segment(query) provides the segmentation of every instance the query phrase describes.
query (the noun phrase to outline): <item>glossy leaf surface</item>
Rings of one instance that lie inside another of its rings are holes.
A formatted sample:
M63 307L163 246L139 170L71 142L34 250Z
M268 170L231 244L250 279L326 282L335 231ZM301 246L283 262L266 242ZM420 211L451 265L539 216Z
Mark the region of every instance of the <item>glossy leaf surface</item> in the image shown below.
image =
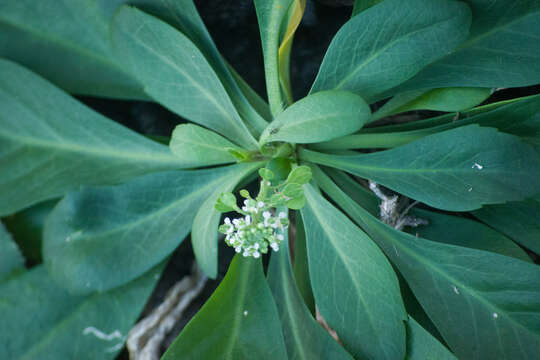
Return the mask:
M441 0L411 0L404 2L400 0L386 0L356 15L342 27L331 42L311 91L315 92L330 89L340 89L356 92L369 102L376 99L378 95L412 77L425 66L450 52L467 37L470 20L470 11L467 5L461 2Z
M380 250L362 230L355 225L343 214L335 208L308 184L305 188L307 203L301 212L306 232L310 277L316 304L320 312L332 329L334 329L345 346L355 357L374 359L390 359L403 358L405 354L405 330L403 322L407 317L400 296L397 278L392 268Z
M451 352L409 315L407 323L407 360L423 360L433 358L431 359L446 360L455 360L456 358Z
M417 227L406 227L405 231L423 238L438 242L489 251L531 262L530 258L526 252L504 235L479 222L460 216L455 216L413 207L408 214L427 221L428 225L421 225ZM328 168L324 171L332 177L333 181L352 199L372 215L378 217L380 213L379 205L380 201L375 195L349 176L340 171Z
M180 358L188 360L219 359L227 360L246 359L259 359L264 360L287 359L287 355L277 311L272 295L265 278L260 260L246 258L236 255L231 264L225 277L211 297L187 325L179 336L163 356L161 360L174 360Z
M86 293L96 290L102 291L125 283L137 277L162 260L178 246L189 232L197 210L202 202L224 181L232 177L241 177L253 170L253 165L236 165L227 167L196 171L181 171L150 174L119 186L87 188L68 194L58 205L48 219L44 233L44 259L48 269L54 279L73 292Z
M290 261L288 241L283 241L280 246L280 251L272 253L268 273L268 281L276 303L283 330L289 360L345 359L352 360L352 356L319 325L306 306L296 284Z
M158 279L163 266L158 266L143 276L119 288L103 293L94 293L87 296L73 296L51 279L44 266L38 266L0 285L0 345L3 357L10 359L61 360L79 359L83 360L104 359L114 359L122 348L128 332L142 310ZM24 334L24 336L14 336L14 334Z
M379 245L403 275L424 309L458 358L475 359L497 358L502 359L526 359L533 357L540 345L540 267L517 259L485 251L438 243L398 231L379 221L356 204L349 198L326 177L321 177L320 173L315 173L320 185Z
M0 59L0 123L0 169L0 215L8 214L43 200L59 196L82 185L117 183L145 173L181 168L183 164L171 154L167 147L154 142L92 111L43 79L17 64Z
M346 91L324 91L309 96L295 103L278 116L265 130L261 136L260 143L276 141L283 141L297 143L313 143L327 140L355 132L361 128L370 116L370 109L361 97Z
M255 0L254 2L257 14L260 32L264 61L266 86L271 112L275 116L283 110L281 88L279 76L279 52L281 27L287 17L287 12L294 0Z
M403 112L415 110L429 110L449 112L454 112L466 110L476 106L488 98L491 94L492 90L488 88L440 88L429 90L418 90L401 93L395 96L387 102L373 115L372 121L387 116Z
M359 13L380 2L384 0L355 0L354 3L352 14L351 16L353 17L355 16Z
M477 209L484 204L500 203L511 200L518 200L537 193L540 186L540 157L534 148L520 141L517 137L499 132L492 128L486 128L470 125L432 135L394 149L370 154L346 155L329 155L300 149L300 157L306 160L344 170L356 175L370 179L409 197L437 208L454 211L465 211Z
M540 0L526 0L511 2L504 0L466 0L472 9L473 19L469 37L454 52L425 68L413 78L398 88L398 90L454 86L489 87L511 87L532 85L540 82L540 42L538 38L540 31Z
M67 91L79 94L124 98L133 98L146 99L143 88L115 59L109 45L109 19L100 1L88 0L48 0L36 2L31 0L11 1L0 1L0 57L5 57L25 65ZM111 4L118 1L106 0Z
M183 34L164 22L132 7L123 6L115 14L112 25L113 46L119 59L126 65L130 73L144 85L145 92L152 98L172 111L190 120L216 131L243 146L254 148L256 143L238 114L218 77L198 48Z
M516 258L528 262L532 262L530 258L525 251L506 236L479 222L463 217L448 215L417 208L411 210L411 214L426 220L430 223L429 224L410 229L410 233L426 239L438 242L488 251ZM452 228L452 232L447 230Z
M505 234L520 244L530 249L536 253L540 253L540 201L531 199L520 202L511 202L499 205L487 206L474 212L472 214L485 223Z
M174 129L169 146L173 154L185 163L195 167L222 164L236 162L236 159L227 149L239 149L234 144L216 133L199 126L191 124L181 124Z

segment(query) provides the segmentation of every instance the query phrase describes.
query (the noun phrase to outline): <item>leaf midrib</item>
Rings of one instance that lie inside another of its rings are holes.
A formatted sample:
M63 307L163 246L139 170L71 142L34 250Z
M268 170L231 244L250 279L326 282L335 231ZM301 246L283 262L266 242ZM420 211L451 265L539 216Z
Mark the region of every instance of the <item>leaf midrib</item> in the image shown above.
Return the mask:
M536 10L536 11L524 14L521 15L508 22L506 22L500 26L497 26L472 38L469 39L460 45L455 51L456 53L466 49L477 43L483 39L497 32L502 31L506 28L510 27L514 24L523 20L530 16L534 16L540 14L540 10Z
M64 48L93 59L97 62L107 66L122 74L127 79L133 80L135 86L137 84L136 80L121 68L121 66L105 56L99 56L100 53L91 51L83 47L78 46L75 44L57 37L52 36L48 33L44 32L39 32L32 28L23 24L13 22L5 18L0 18L0 23L2 22L11 27L31 34L36 37L40 38Z
M340 195L355 208L358 217L365 220L372 225L371 226L377 230L377 233L385 238L391 243L399 247L402 251L423 264L427 264L429 268L451 284L458 286L460 290L465 290L468 294L479 302L484 304L486 308L494 310L499 314L505 314L506 319L510 319L514 323L528 332L534 335L538 335L512 318L506 311L503 311L498 307L482 297L460 281L454 279L451 275L447 275L443 270L438 268L425 257L416 253L405 245L404 242L398 240L394 241L393 237L389 235L389 231L385 228L382 232L383 227L376 218L364 210L345 194ZM403 233L402 235L408 238L413 236ZM425 241L431 241L426 239L421 239ZM407 239L408 241L412 239Z
M231 112L237 115L236 117L231 117L228 112L224 109L223 105L216 100L212 95L186 72L175 63L141 40L133 35L135 33L129 33L125 31L122 31L125 35L133 40L148 51L153 54L164 63L188 79L192 85L193 85L217 108L224 118L229 120L232 126L240 131L241 139L246 137L241 134L245 133L250 134L245 125L240 119L229 97L227 97ZM219 85L221 83L217 75L213 73L214 81L215 79ZM257 144L257 142L249 135L250 140L253 144ZM221 89L226 95L227 93L222 84ZM200 55L204 58L203 54L198 54ZM187 37L185 40L190 41ZM146 24L142 25L146 27Z
M393 46L398 42L403 41L403 39L408 38L419 32L424 31L430 28L439 24L447 22L459 16L455 15L425 26L419 28L393 40L373 53L360 64L350 73L339 82L334 88L339 89L345 85L349 80L359 72L367 65L377 58L378 56L389 48Z
M239 292L241 295L240 301L237 301L237 305L235 306L233 314L233 318L232 329L229 343L225 351L226 356L223 358L227 359L234 360L232 355L238 334L240 329L240 325L242 321L241 315L240 315L245 304L246 290L249 277L251 271L241 271L239 285ZM242 258L237 260L243 260Z
M500 169L485 167L480 170L469 169L468 167L458 168L396 168L387 168L379 166L374 166L360 165L348 162L348 160L342 160L342 157L306 150L301 150L307 154L314 153L315 160L311 160L311 161L346 171L356 170L357 171L376 172L399 173L472 173L476 171L479 174L487 173L494 174L502 174ZM509 172L514 175L523 173L523 172L518 172L514 170L508 170L505 172ZM368 157L369 155L361 155L361 157ZM529 174L531 172L524 172L524 173ZM333 161L334 158L337 161Z
M97 233L97 236L102 237L112 234L120 230L123 230L127 228L134 227L158 216L172 208L177 207L182 202L189 200L194 197L199 197L202 193L211 192L208 188L215 188L215 184L222 184L222 179L230 174L230 171L217 176L215 180L210 181L207 185L197 187L196 190L191 192L185 196L166 205L148 214L148 215L139 217L135 222L128 222L122 225ZM244 170L237 170L241 175L242 178L254 168L260 165L254 165ZM86 239L90 239L95 238L95 234L89 233L90 236L79 236L78 241L83 241Z
M296 345L296 349L301 356L301 358L309 360L308 358L302 342L299 329L295 320L295 313L293 303L293 289L290 288L292 277L291 277L289 260L286 253L283 253L279 255L280 257L280 265L281 281L280 286L284 294L283 299L285 301L287 309L291 309L285 313L289 320L288 322L291 328L294 342ZM299 311L303 311L304 309L300 307ZM288 241L287 243L287 249L288 247Z
M111 151L102 151L107 148L103 145L101 147L93 146L83 147L75 143L59 142L50 142L30 137L3 133L0 130L0 137L2 136L16 143L21 143L36 147L55 149L66 152L79 153L92 155L98 157L108 158L129 159L133 161L138 161L143 160L151 163L156 162L175 164L175 165L182 166L181 162L172 155L168 156L152 150L152 154L137 152L132 151L128 152L112 148L108 148Z
M356 279L352 270L351 272L350 266L348 262L344 260L344 257L339 249L335 245L334 241L330 240L336 253L342 261L351 279ZM323 222L324 217L320 217L319 212L316 211L314 206L311 205L315 201L310 201L310 206L320 223L324 230L328 234L332 234L332 231L329 232L328 229L332 230L332 227L324 221ZM369 308L364 297L363 298L362 293L355 281L352 281L356 290L358 297L363 304L365 309ZM374 319L369 311L363 311L367 316L369 320L369 326L372 330L373 333L375 333L375 328L372 324L374 323ZM386 354L386 349L383 347L381 342L377 336L377 341L381 350ZM328 236L329 240L332 236ZM312 198L310 195L306 194L308 196Z

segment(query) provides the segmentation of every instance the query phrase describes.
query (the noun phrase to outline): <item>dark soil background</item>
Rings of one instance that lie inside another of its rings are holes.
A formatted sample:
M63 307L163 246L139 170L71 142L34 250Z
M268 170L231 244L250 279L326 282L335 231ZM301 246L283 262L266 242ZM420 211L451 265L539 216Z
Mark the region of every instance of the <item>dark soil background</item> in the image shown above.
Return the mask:
M257 20L252 0L194 0L200 13L221 52L225 57L254 89L265 99L265 86L262 55ZM327 47L335 33L350 17L353 0L308 0L304 17L295 37L291 61L291 75L295 100L304 97L314 79ZM169 136L176 125L184 120L172 113L155 103L135 101L122 101L85 97L79 97L81 101L108 117L140 133ZM161 302L168 289L190 271L193 259L189 237L179 247L174 254L145 310L145 314ZM220 271L218 279L209 281L203 292L186 311L184 320L179 322L167 340L171 342L212 293L223 277L234 252L220 241ZM540 86L499 91L490 98L489 102L540 93ZM438 114L431 112L417 112L409 115L417 117ZM127 351L123 351L118 358L128 359Z

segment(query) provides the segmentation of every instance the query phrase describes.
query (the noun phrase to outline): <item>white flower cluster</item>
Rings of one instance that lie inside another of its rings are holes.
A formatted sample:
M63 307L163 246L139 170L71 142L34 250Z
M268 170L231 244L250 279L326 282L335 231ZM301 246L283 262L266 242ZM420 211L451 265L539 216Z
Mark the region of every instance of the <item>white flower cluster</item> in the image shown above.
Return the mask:
M229 246L233 247L237 253L242 252L244 257L251 256L258 259L262 255L267 253L269 247L278 252L280 243L284 240L284 233L289 223L285 212L280 212L277 216L273 216L271 212L267 210L268 205L261 201L257 202L251 199L244 200L244 206L242 210L250 214L244 217L235 219L225 218L224 223L218 230L226 235L225 241Z

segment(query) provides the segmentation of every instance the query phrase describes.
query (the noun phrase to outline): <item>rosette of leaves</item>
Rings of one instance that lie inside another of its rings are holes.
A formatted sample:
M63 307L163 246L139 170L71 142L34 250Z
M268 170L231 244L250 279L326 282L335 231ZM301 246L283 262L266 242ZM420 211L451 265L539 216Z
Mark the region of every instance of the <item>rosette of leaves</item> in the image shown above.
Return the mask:
M355 1L354 16L343 25L332 40L309 94L295 102L292 95L288 64L294 35L306 4L301 0L255 0L262 44L268 101L262 100L221 57L191 0L115 0L0 0L0 214L9 222L46 200L62 198L46 218L43 234L42 263L26 271L16 240L27 254L26 243L0 226L0 350L8 359L114 359L152 290L169 254L190 234L196 259L208 276L217 276L217 247L220 213L213 207L218 198L254 178L262 166L286 179L292 164L310 166L314 177L298 197L307 204L291 217L293 262L286 248L272 254L266 276L260 259L235 257L219 287L167 351L162 359L533 359L540 348L540 271L527 254L538 252L540 184L540 99L538 95L479 106L497 88L530 86L540 82L540 1L466 0ZM168 147L127 129L82 105L68 94L154 101L192 122L175 128ZM378 199L346 173L375 182L424 206L410 212L430 223L402 232L379 220ZM379 119L419 108L449 113L403 124L376 126ZM315 308L339 338L337 342L315 321ZM373 114L369 104L390 99Z

